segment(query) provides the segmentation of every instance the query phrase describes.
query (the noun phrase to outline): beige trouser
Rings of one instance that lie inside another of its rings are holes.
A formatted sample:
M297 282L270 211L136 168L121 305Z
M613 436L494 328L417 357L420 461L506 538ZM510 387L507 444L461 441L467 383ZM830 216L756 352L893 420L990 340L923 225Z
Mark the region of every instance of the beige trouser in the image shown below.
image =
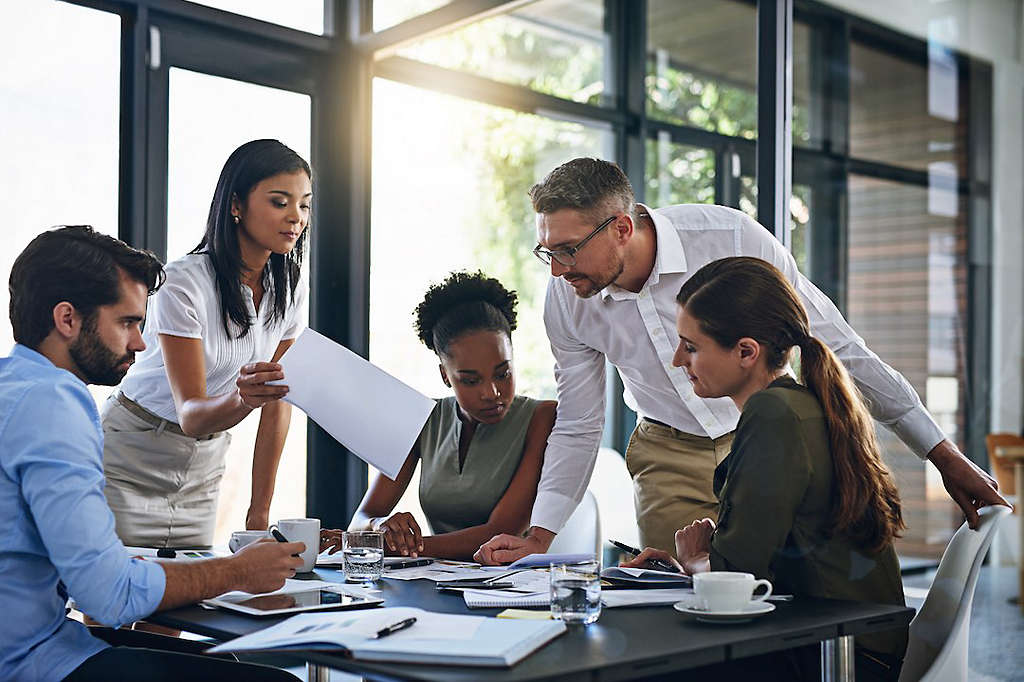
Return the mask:
M225 431L207 439L191 438L148 423L111 397L103 406L105 494L115 518L117 534L126 545L149 547L184 547L212 545L220 482L225 466L225 457L231 437Z
M674 532L699 518L709 517L717 520L718 502L713 492L713 479L716 466L726 458L730 450L733 434L729 433L716 439L694 435L642 419L631 436L626 453L626 464L634 482L634 498L642 547L656 547L675 555Z

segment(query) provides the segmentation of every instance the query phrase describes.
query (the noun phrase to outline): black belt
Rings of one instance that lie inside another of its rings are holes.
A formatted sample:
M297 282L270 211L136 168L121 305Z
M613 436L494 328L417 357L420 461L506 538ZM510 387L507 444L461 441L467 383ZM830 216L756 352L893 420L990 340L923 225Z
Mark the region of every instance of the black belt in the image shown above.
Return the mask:
M644 416L643 420L656 425L672 429L676 428L670 425L660 421Z

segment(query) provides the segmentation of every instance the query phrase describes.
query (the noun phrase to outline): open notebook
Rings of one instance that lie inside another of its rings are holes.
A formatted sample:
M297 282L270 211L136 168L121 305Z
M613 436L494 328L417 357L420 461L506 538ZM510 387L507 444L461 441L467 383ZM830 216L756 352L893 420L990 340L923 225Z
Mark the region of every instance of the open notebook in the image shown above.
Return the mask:
M565 631L566 626L559 621L503 620L476 616L435 613L408 607L392 607L359 612L308 614L294 616L276 625L230 641L210 649L209 653L275 650L340 650L357 660L504 667L511 666ZM415 625L376 640L373 633L411 617L416 618Z

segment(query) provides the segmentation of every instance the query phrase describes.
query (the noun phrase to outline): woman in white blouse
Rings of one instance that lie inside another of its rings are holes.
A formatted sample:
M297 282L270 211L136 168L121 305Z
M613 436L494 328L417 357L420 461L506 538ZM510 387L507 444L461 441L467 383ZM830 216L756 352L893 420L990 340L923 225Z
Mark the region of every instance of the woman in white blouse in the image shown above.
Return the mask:
M279 461L289 426L290 406L280 400L289 389L265 383L285 378L278 360L303 328L307 291L300 278L311 199L311 169L305 160L277 140L256 140L240 146L227 159L216 186L202 242L189 254L167 265L165 285L150 299L144 335L147 347L103 409L104 453L107 498L116 519L117 533L125 544L139 546L200 546L212 543L218 493L231 429L256 408L261 412L253 459L252 494L245 527L265 530Z

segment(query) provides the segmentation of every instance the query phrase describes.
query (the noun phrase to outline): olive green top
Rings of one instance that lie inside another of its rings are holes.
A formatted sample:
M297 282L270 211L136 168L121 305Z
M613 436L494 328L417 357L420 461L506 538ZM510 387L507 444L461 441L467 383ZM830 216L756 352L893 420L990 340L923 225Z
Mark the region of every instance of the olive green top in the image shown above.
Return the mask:
M710 557L712 570L742 570L773 581L774 592L905 606L898 559L891 544L875 554L856 547L846 535L829 533L831 504L834 496L833 468L824 411L814 394L786 375L751 397L744 405L729 456L715 470L714 490L720 501L718 528L713 537ZM907 642L906 628L856 637L858 645L876 652L903 657Z
M421 506L436 535L484 524L508 487L521 461L526 436L534 411L541 402L524 396L516 396L504 418L496 424L477 424L461 469L459 459L459 444L462 427L455 397L439 399L419 436L420 475L419 492Z

